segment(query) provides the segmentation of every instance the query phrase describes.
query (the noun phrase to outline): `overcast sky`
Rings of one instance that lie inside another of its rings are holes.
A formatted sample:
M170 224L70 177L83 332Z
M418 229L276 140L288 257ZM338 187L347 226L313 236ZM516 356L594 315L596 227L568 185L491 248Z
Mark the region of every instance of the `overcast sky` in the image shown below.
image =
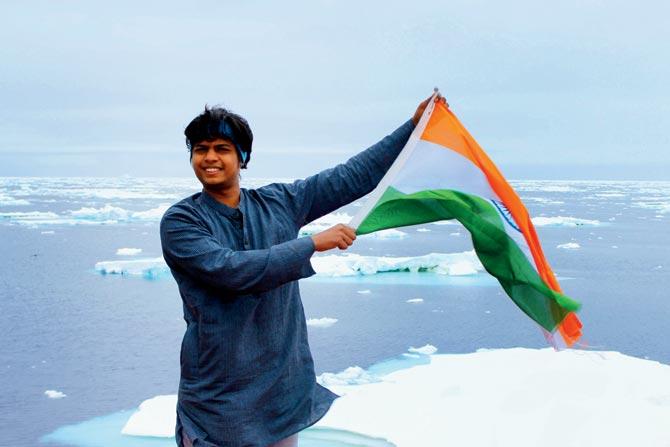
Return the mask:
M530 1L330 2L135 2L106 2L5 2L0 20L0 175L191 175L183 139L183 127L208 104L222 104L248 118L256 137L249 176L294 176L342 160L387 134L412 115L417 104L438 85L463 123L508 176L519 178L670 178L669 138L670 114L670 2L577 1L549 2Z

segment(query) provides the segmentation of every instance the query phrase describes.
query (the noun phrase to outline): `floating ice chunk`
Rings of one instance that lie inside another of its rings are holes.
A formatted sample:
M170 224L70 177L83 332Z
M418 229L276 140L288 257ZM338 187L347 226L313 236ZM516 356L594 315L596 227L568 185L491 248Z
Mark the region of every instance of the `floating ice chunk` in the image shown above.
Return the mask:
M448 235L452 236L459 236L462 234L459 232L453 232Z
M326 317L322 317L324 318L312 319L308 319L306 322L307 326L314 327L322 328L326 328L331 326L335 324L338 320L338 319Z
M432 225L436 225L440 226L445 225L457 225L461 224L457 221L453 220L441 220L443 221L439 221L431 222Z
M379 382L381 379L377 376L372 374L357 366L347 367L344 371L337 373L323 373L317 377L317 382L323 386L329 387L338 386L345 386L367 384Z
M549 199L541 197L523 197L524 202L525 201L534 202L544 204L563 204L566 202L555 200Z
M412 298L414 299L409 299L405 301L408 303L422 303L425 301L421 298Z
M41 234L47 235L54 234L56 233L53 231L41 231Z
M60 391L54 390L46 390L44 393L48 398L53 399L60 399L68 396L66 394Z
M567 227L586 226L597 226L602 224L597 220L591 220L572 217L557 216L555 217L538 217L532 218L533 224L538 227L545 226L563 226Z
M370 294L372 293L371 290L367 289L363 290L358 290L357 293L360 294Z
M131 211L121 208L113 206L108 204L101 208L96 208L84 207L78 210L70 211L70 215L76 219L98 221L120 221L124 222L129 221L156 221L160 219L170 205L166 204L162 204L155 208L144 211Z
M619 247L616 245L612 245L611 248L616 249Z
M133 256L141 253L143 249L139 248L121 248L116 251L116 255L123 256Z
M352 220L352 216L346 213L335 212L326 215L306 225L300 229L299 234L301 236L308 236L325 230L333 226L341 223L343 224L347 224Z
M570 242L566 243L557 245L557 248L564 249L572 250L581 248L580 247L580 244L575 242Z
M436 353L438 349L434 346L430 344L427 344L423 346L418 348L411 347L407 350L412 353L416 353L426 355L431 355Z
M0 194L0 206L23 206L28 205L31 203L30 202L24 199L16 199L12 197L6 195Z
M415 230L418 232L430 232L432 231L428 228L422 227Z
M153 258L117 261L103 261L95 263L95 270L101 274L113 274L137 276L142 276L148 279L153 279L169 273L169 268L162 257Z
M174 427L176 423L176 413L177 395L160 395L153 398L146 400L140 404L138 411L133 414L122 429L122 434L140 436L163 437L170 437L174 436Z
M364 256L355 254L315 256L311 261L313 267L319 276L327 276L331 277L344 276L369 275L384 272L399 272L403 271L414 272L430 272L447 275L471 275L482 271L483 267L473 251L448 254L432 253L427 255L414 257L386 257Z
M383 240L396 239L402 239L407 237L407 233L396 229L386 229L382 230L360 236L360 237L365 238L371 238Z

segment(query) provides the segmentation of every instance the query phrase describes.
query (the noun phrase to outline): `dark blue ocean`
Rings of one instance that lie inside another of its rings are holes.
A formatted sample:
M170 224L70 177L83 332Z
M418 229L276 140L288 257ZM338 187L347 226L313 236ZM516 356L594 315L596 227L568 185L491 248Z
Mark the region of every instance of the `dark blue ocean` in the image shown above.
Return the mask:
M161 268L158 223L165 207L200 189L193 179L115 178L23 178L0 178L0 446L65 445L172 445L173 440L155 440L120 436L118 427L144 399L176 392L179 376L179 349L184 327L176 284ZM536 221L536 227L546 255L567 295L583 303L579 314L584 324L583 349L613 350L670 364L670 344L667 340L670 311L670 182L512 181ZM400 272L338 277L326 274L302 281L300 285L307 319L336 318L335 324L310 326L309 339L318 374L338 371L356 365L366 368L401 354L409 348L432 344L442 353L466 353L482 348L547 347L546 341L534 323L515 307L497 284L483 273L451 276L434 272ZM349 251L365 256L370 265L385 257L415 257L432 253L459 253L471 250L470 238L460 225L429 225L401 228L402 234L358 239ZM125 275L100 267L103 261L116 261ZM361 205L357 202L338 211L353 217ZM254 187L272 180L244 179L243 186ZM116 254L122 248L142 249L133 255ZM148 260L134 272L132 260ZM309 443L303 445L348 445Z

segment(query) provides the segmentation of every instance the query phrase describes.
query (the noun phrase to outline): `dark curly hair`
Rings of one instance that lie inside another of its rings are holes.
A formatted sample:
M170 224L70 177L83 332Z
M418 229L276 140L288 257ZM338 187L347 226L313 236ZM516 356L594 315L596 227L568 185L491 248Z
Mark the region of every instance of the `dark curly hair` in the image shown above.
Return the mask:
M204 112L199 115L189 123L184 132L186 139L186 145L192 158L192 148L197 144L203 141L221 138L229 140L236 146L242 169L246 168L250 158L252 149L253 135L247 121L242 117L224 108L216 106L211 108L205 106Z

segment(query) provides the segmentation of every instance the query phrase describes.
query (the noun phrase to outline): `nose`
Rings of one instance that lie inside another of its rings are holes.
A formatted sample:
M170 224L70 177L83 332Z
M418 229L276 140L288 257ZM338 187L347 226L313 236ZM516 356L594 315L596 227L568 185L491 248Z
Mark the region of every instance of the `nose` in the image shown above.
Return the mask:
M217 154L214 148L209 148L205 155L204 160L204 161L209 162L207 161L216 162L217 160Z

